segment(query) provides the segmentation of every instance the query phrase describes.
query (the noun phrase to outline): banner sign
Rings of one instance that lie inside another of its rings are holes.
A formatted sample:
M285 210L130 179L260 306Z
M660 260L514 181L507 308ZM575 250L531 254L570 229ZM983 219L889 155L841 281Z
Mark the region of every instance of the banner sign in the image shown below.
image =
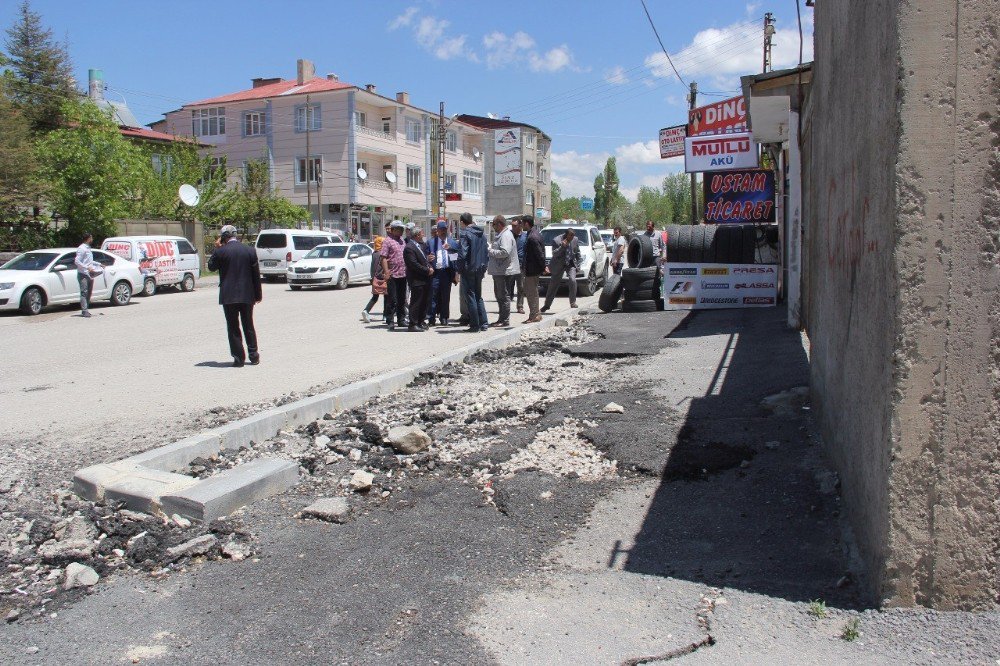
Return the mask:
M660 155L662 159L674 157L683 156L685 148L684 141L687 135L685 124L671 127L664 128L659 131L659 135Z
M593 211L595 202L592 198L582 197L579 199L580 203L580 209L584 211Z
M752 139L751 132L688 137L685 140L685 172L698 172L717 171L758 167L758 150Z
M518 186L522 183L521 164L521 128L509 128L507 129L498 129L494 131L494 186Z
M692 264L667 262L663 267L663 283L662 292L665 310L677 310L727 308L772 307L776 305L777 297L778 266L754 264Z
M742 95L693 109L689 111L689 122L687 128L687 136L692 136L721 133L742 132L747 132L747 111L744 97Z
M769 170L737 170L717 173L705 176L703 181L705 221L712 223L726 223L749 222L757 223L776 222L774 172Z

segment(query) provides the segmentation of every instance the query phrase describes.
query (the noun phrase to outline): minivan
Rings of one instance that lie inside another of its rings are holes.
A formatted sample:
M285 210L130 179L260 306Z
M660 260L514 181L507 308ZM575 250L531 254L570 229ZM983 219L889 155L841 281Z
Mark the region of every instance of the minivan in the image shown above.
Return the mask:
M142 295L151 297L158 289L169 286L176 286L186 292L193 291L200 274L200 260L197 249L185 237L175 236L148 235L150 236L128 236L107 238L102 244L101 249L139 264L143 277Z
M288 229L271 229L261 231L258 236L255 245L262 278L266 279L285 277L289 266L302 258L316 246L331 243L340 243L344 241L339 235L329 232L310 230Z

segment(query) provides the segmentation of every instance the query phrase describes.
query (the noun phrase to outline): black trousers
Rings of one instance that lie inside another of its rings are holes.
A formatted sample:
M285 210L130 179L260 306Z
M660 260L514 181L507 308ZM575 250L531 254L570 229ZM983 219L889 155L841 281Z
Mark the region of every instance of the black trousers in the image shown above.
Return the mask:
M246 353L252 362L259 357L259 353L256 333L253 321L253 313L254 303L223 304L231 353L235 360L242 362L246 360ZM246 342L246 352L245 354L241 335L241 325Z
M387 281L387 291L385 295L384 317L387 324L392 325L394 316L399 327L405 325L406 315L407 279L403 278L389 278Z
M426 317L430 293L428 284L426 280L409 282L410 297L409 312L409 322L411 326L422 325L424 324Z

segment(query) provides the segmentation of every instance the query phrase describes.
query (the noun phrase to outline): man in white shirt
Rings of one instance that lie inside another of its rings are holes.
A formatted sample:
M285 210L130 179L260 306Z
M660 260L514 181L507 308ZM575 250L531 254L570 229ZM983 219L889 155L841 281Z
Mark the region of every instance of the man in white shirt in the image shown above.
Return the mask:
M653 250L653 254L657 266L661 266L667 259L666 245L660 232L656 230L653 222L649 219L646 223L646 228L645 235L649 237L651 241Z
M91 317L89 310L89 305L93 289L93 279L104 270L95 262L90 244L92 240L92 236L89 232L85 232L81 243L77 249L74 263L77 269L80 292L81 316L87 318Z
M612 254L611 262L613 273L620 275L625 263L625 257L627 242L622 233L621 226L616 226L613 231Z

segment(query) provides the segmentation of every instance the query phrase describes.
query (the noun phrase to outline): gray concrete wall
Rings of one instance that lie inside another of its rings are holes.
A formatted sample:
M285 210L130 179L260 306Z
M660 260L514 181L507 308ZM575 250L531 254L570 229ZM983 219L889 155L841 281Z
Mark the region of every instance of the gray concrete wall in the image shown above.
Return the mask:
M1000 463L996 460L1000 431L1000 303L998 187L998 10L998 0L941 3L877 0L864 3L817 3L815 21L815 71L808 141L806 260L813 396L826 450L841 474L843 494L869 574L873 600L889 605L926 605L942 608L982 608L996 605L1000 588L996 559L1000 550Z

